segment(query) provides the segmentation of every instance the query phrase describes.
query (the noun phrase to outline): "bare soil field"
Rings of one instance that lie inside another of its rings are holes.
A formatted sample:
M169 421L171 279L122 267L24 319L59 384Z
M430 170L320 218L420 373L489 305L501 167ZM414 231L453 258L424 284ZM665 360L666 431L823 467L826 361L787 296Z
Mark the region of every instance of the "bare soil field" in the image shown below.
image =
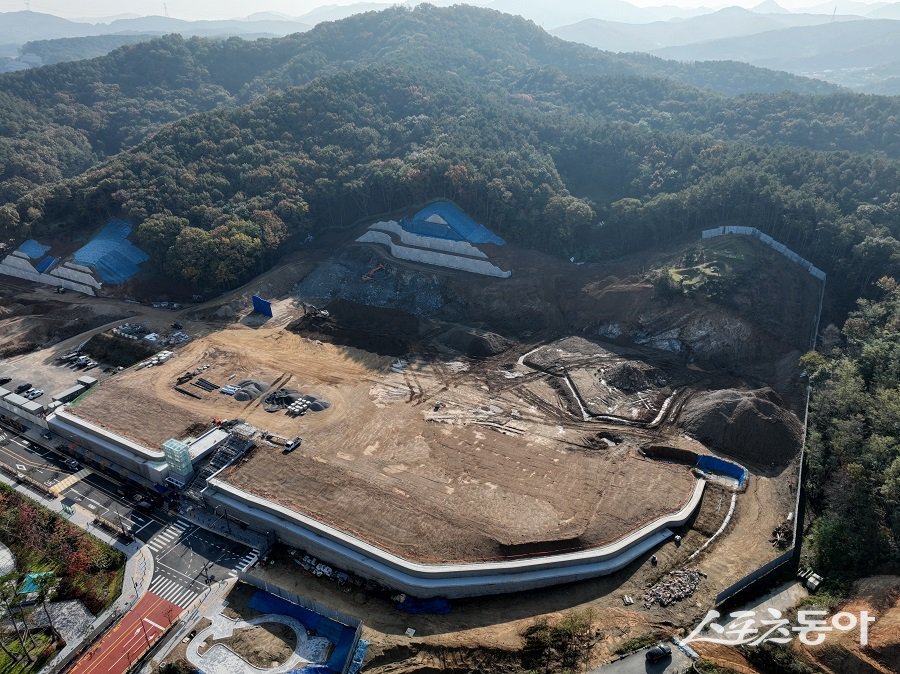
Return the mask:
M245 462L221 475L236 486L341 528L393 552L421 560L483 559L574 550L615 541L648 521L680 509L691 495L695 479L686 466L641 457L634 441L598 450L585 445L586 426L578 423L561 424L565 411L552 415L520 395L516 382L531 374L527 366L512 374L494 361L443 361L413 360L401 368L391 368L392 359L303 338L284 329L235 327L211 334L182 348L172 360L158 367L127 371L106 382L72 408L74 413L152 447L212 419L239 419L285 437L303 436L303 444L289 455L278 446L261 444ZM198 399L174 390L176 377L201 365L209 365L202 377L221 386L251 378L272 389L286 387L325 398L332 407L300 417L266 412L261 404L267 392L249 402L188 386Z
M210 639L201 646L199 650L201 655L216 644L223 644L253 666L262 669L267 669L281 665L289 659L296 647L296 634L291 627L278 623L262 623L253 626L236 630L230 637L219 639Z

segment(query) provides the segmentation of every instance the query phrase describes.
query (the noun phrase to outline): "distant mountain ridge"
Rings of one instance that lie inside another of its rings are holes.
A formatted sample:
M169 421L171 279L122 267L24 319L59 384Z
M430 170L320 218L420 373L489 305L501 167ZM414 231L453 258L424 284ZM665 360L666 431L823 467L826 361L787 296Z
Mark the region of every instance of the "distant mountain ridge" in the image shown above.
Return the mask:
M728 7L712 13L686 19L682 21L661 21L645 24L618 23L591 19L548 31L558 37L611 51L650 51L682 45L703 45L708 40L722 40L794 27L816 25L859 20L857 16L828 16L820 14L762 14L737 7Z
M53 15L29 11L0 13L0 44L23 44L28 41L116 34L160 34L176 32L188 36L209 37L235 35L259 35L282 36L307 30L312 26L293 20L258 20L189 21L158 16L149 16L115 20L109 23L94 23L70 21Z

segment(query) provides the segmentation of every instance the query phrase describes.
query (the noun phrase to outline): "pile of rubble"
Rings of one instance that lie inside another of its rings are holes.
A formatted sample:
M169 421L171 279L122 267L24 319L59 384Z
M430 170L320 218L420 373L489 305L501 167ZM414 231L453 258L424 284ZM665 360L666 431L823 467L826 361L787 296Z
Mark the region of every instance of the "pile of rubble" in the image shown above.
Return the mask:
M644 606L649 609L655 604L666 607L691 596L699 585L702 579L707 575L699 570L690 569L672 571L662 580L649 589L642 597Z
M793 533L793 526L791 521L785 521L773 530L770 541L775 548L782 550L787 549L792 541Z

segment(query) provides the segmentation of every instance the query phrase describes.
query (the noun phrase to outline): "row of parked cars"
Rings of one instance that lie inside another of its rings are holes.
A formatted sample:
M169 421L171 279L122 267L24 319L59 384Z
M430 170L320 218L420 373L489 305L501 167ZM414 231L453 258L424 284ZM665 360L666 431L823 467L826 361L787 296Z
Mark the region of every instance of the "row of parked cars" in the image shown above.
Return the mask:
M15 393L21 395L27 399L32 400L38 398L44 394L44 389L33 388L31 383L23 383L14 390ZM11 377L0 377L0 386L3 386L11 381Z

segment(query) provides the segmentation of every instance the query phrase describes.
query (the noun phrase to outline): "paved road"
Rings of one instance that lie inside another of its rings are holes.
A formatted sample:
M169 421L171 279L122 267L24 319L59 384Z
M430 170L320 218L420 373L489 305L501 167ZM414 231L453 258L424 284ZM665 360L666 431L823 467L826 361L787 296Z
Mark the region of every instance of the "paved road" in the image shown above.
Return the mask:
M0 463L26 474L63 498L65 505L82 508L87 512L131 530L137 539L146 543L154 559L154 573L149 589L163 599L178 607L179 613L207 588L208 583L224 579L250 567L259 556L258 550L206 530L166 512L161 508L148 512L137 509L136 502L141 500L140 495L110 478L84 467L72 468L65 464L66 457L34 440L25 440L11 429L0 427Z
M258 551L206 531L184 520L176 520L157 534L148 544L154 557L154 577L150 586L151 591L184 608L206 589L209 583L226 578L246 569L255 562L259 555Z
M124 674L165 632L167 628L177 620L181 610L178 606L148 591L135 605L94 647L78 660L69 672L71 674Z
M646 661L646 653L648 649L643 649L621 660L603 666L594 670L589 674L677 674L683 672L689 672L692 664L691 659L673 645L670 644L672 649L672 656L656 663L650 663Z

